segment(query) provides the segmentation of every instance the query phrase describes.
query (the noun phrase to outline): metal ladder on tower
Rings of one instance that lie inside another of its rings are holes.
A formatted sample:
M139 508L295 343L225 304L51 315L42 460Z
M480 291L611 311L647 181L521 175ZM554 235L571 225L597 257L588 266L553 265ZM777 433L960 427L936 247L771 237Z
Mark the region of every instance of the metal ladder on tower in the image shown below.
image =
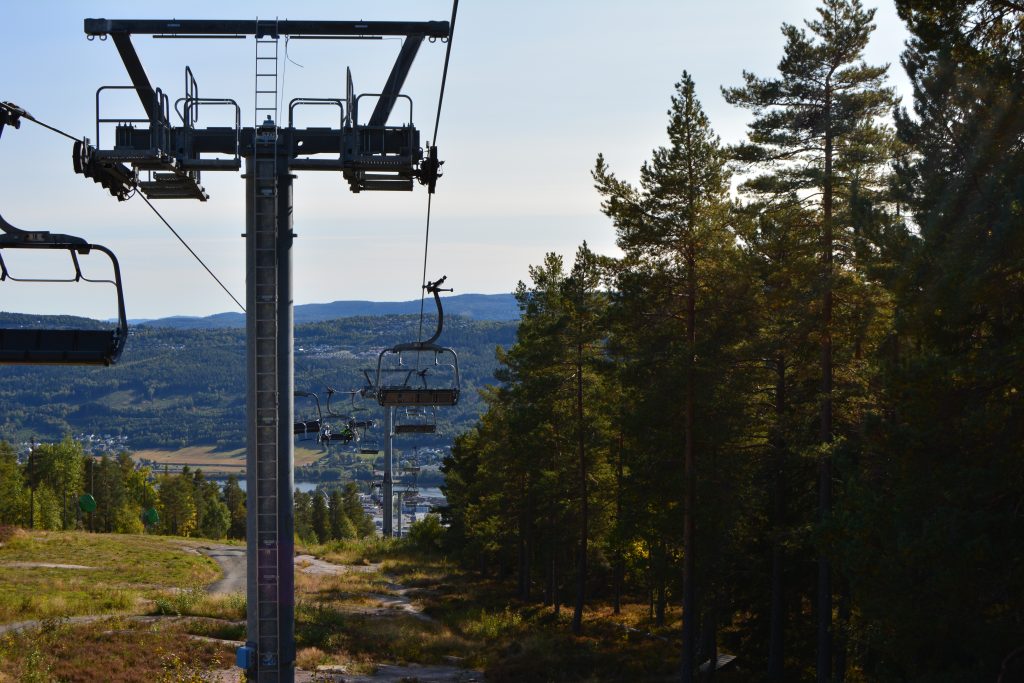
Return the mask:
M281 563L292 559L281 557L279 532L280 460L278 403L292 398L280 395L278 359L279 350L278 307L288 303L279 301L277 249L278 215L277 123L278 91L278 38L275 30L271 37L256 36L254 111L253 197L253 266L251 275L255 281L254 323L255 327L256 436L257 504L257 640L259 653L256 681L277 681L281 673L282 661L281 622Z

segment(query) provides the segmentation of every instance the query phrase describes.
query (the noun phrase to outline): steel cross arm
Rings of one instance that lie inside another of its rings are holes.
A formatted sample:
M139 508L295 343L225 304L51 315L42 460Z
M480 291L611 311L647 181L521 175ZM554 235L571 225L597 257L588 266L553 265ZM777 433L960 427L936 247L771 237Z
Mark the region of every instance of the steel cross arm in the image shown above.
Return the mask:
M380 97L368 122L368 126L385 126L419 49L424 39L424 35L409 35L404 42Z
M233 36L246 35L278 37L300 35L326 37L401 36L422 35L432 38L448 38L450 34L449 21L404 22L400 21L324 21L302 20L116 20L98 18L84 20L84 32L90 36L145 34L176 36L218 35Z
M224 128L198 129L189 130L182 127L176 127L172 129L176 137L188 135L188 149L195 154L234 154L237 149L242 156L252 156L255 129L251 127L242 127L236 135L235 129ZM341 155L343 138L346 131L342 129L315 128L307 129L280 128L283 137L281 151L291 156L321 154ZM236 140L240 140L241 144L237 146Z
M131 40L130 33L114 33L112 38L125 66L133 85L145 111L151 122L160 122L162 118L162 113L156 99L155 91L148 77Z

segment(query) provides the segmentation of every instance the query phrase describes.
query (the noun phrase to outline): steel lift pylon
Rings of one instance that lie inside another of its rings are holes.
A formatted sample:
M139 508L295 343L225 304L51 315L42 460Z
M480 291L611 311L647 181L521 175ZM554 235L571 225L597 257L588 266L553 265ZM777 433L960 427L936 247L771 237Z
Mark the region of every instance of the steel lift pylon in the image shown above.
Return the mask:
M208 199L199 177L203 171L239 171L244 158L247 201L245 242L246 252L247 385L248 636L236 659L250 681L280 683L295 680L293 528L293 311L291 262L294 170L341 171L352 191L411 191L416 180L433 191L441 167L434 146L424 152L413 124L388 125L409 70L424 39L448 41L451 29L448 21L408 22L248 20L126 20L86 19L83 26L89 39L111 37L124 63L132 84L144 108L145 118L128 119L101 115L101 98L110 85L97 91L96 144L76 142L73 157L75 170L98 183L122 201L138 190L151 199L179 198ZM277 40L282 36L328 38L404 37L403 45L381 93L356 96L349 73L345 97L329 100L342 108L341 127L298 129L291 124L295 107L325 102L300 98L289 103L287 127L277 123ZM137 33L159 37L256 38L255 118L253 128L241 128L239 104L231 100L200 97L192 71L186 68L186 95L172 105L164 92L152 86L130 39ZM236 126L202 129L195 126L200 107L234 107ZM367 123L359 123L359 102L367 97L377 99ZM114 144L108 148L100 144L101 125L114 128ZM172 110L179 115L180 125L170 122Z

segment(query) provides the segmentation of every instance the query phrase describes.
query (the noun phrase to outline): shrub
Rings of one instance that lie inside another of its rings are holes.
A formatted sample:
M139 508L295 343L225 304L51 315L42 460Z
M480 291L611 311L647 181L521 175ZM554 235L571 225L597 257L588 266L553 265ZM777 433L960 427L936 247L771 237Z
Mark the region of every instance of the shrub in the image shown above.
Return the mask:
M444 532L439 515L432 513L427 515L421 520L415 522L410 526L408 534L408 542L414 547L425 552L437 552L441 551Z

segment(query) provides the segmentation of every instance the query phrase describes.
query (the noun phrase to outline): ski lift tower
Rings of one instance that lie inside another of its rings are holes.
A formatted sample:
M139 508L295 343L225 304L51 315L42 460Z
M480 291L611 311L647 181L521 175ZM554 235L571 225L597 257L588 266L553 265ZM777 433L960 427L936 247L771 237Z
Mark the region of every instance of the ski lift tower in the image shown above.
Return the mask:
M248 607L247 644L238 650L238 663L250 681L275 683L295 680L293 528L293 332L291 256L293 171L340 171L352 191L411 191L416 180L433 192L440 166L434 146L424 152L411 119L412 101L400 92L423 40L448 42L451 33L449 21L408 22L251 20L127 20L85 19L84 30L90 40L113 40L133 85L100 87L96 99L96 140L76 143L73 158L75 170L98 183L122 201L138 190L148 199L208 199L199 177L203 171L239 171L244 158L247 200L245 242L246 251L247 399ZM405 39L381 92L356 95L349 72L344 98L298 98L288 103L288 126L279 123L278 40L282 38L371 39L397 35ZM188 66L185 72L186 94L171 105L166 93L151 84L131 40L139 33L161 38L255 38L254 126L242 128L239 104L229 99L200 97L197 82ZM135 90L145 113L145 118L104 117L100 101L112 89ZM339 128L295 128L292 121L295 108L312 105L339 107ZM235 127L197 128L199 109L222 106L234 111ZM401 125L387 125L398 101L407 102L409 121ZM360 123L359 103L376 101L367 122ZM99 136L113 127L113 140Z

